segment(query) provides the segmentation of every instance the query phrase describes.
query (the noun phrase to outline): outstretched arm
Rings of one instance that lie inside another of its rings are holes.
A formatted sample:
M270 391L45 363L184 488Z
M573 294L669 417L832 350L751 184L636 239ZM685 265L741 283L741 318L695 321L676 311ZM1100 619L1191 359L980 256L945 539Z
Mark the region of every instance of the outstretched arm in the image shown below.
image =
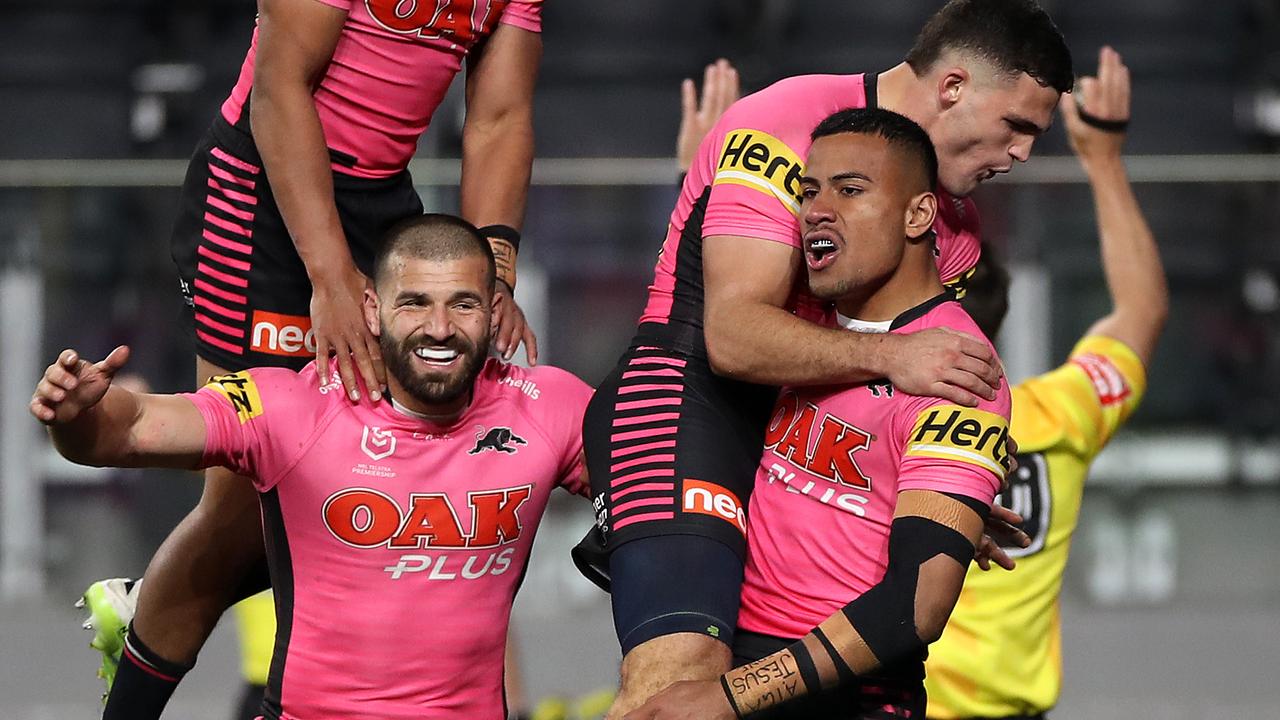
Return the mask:
M1104 272L1112 302L1112 311L1094 324L1088 333L1106 335L1122 342L1134 351L1145 365L1149 363L1168 314L1168 290L1158 248L1128 180L1122 154L1125 133L1123 129L1103 129L1087 122L1080 109L1090 118L1112 122L1127 122L1130 116L1130 73L1116 50L1106 47L1100 51L1098 76L1081 78L1078 97L1064 96L1061 107L1071 145L1088 176L1095 206Z
M84 465L126 467L169 467L192 469L199 467L205 447L206 429L204 419L192 401L182 396L137 393L111 384L114 375L128 361L128 347L119 346L101 362L89 363L73 350L64 350L55 363L49 366L37 386L29 406L32 415L49 427L50 436L58 452L71 461Z

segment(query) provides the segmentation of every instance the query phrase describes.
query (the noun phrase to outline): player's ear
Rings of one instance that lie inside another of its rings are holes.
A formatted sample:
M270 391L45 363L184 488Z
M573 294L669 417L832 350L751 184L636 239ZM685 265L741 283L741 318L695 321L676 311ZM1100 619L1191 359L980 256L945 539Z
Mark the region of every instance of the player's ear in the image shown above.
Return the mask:
M911 198L906 210L905 227L907 237L911 240L916 240L926 235L932 226L937 212L937 197L931 192L923 192Z
M370 282L366 285L363 302L363 307L364 317L367 327L372 335L376 337L380 336L380 328L379 299L376 291Z
M941 110L949 109L958 103L964 91L968 88L972 79L968 70L961 66L956 65L947 68L939 74L937 85L938 103Z

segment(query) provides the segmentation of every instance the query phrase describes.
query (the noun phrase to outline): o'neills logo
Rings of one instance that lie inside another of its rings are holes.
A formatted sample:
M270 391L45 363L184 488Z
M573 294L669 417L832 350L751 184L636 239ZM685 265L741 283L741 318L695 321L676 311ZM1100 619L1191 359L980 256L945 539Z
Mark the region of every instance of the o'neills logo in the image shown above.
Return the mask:
M800 180L804 165L799 156L782 141L762 131L747 129L733 130L726 136L713 184L738 184L777 198L794 214L799 214L801 198Z
M251 339L251 347L253 351L277 355L300 357L314 356L317 348L314 334L309 317L288 315L254 310L253 317Z
M718 484L686 478L683 483L683 512L707 515L719 518L733 525L745 536L746 532L746 517L739 500L733 493Z
M928 457L963 462L983 468L999 476L1004 476L1010 466L1008 447L1008 422L1006 418L991 412L949 404L929 407L917 416L904 456Z

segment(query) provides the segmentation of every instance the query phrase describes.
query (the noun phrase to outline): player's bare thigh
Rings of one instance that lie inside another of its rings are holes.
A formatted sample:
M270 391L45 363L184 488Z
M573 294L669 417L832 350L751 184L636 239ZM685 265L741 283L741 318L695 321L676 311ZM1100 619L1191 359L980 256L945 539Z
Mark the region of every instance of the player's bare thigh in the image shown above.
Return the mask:
M211 468L205 471L203 492L198 504L167 537L150 562L140 591L134 627L150 648L166 659L180 663L192 662L220 617L232 600L248 570L264 556L258 497L250 479L223 468ZM228 372L197 357L197 386L203 385L210 377Z
M727 644L699 633L675 633L651 639L633 648L622 661L621 686L616 699L606 717L610 720L618 720L672 683L685 680L712 680L731 669L732 653Z

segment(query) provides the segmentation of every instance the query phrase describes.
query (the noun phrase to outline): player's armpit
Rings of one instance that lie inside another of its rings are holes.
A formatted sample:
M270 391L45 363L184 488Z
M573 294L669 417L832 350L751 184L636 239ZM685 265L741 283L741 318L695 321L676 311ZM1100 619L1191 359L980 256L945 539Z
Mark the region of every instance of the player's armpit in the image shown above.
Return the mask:
M765 709L796 696L832 687L883 666L911 658L940 636L961 589L967 567L984 522L968 502L935 492L910 490L900 493L890 534L888 565L884 579L787 649L725 675L725 690L741 716ZM799 682L769 684L755 681L763 667L773 675L792 674L799 676Z

